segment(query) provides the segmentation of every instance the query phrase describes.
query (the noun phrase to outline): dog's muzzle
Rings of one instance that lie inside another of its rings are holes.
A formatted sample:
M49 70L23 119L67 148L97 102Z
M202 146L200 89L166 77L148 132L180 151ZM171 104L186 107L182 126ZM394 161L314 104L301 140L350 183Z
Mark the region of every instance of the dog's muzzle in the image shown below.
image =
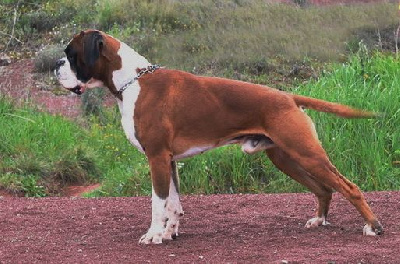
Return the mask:
M57 78L61 83L66 80L65 78L65 74L62 73L61 70L62 67L68 67L68 65L66 65L67 61L66 58L62 58L62 59L57 60L55 64L55 68L54 72ZM83 87L80 85L76 85L76 86L72 88L68 88L64 86L64 88L78 95L80 95L83 93L84 87ZM70 77L72 76L71 74Z

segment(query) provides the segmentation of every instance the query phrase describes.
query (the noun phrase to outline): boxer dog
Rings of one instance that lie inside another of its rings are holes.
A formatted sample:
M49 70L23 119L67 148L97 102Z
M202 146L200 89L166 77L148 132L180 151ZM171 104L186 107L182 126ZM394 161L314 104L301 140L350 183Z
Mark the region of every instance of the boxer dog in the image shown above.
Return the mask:
M150 228L138 241L143 244L160 243L164 240L174 239L178 234L179 219L184 215L179 197L179 180L177 172L176 161L222 146L233 144L241 145L243 151L250 153L265 151L276 167L312 191L317 197L318 205L315 217L307 221L305 227L310 228L328 224L326 221L333 190L337 191L352 203L365 220L363 235L374 235L383 233L383 228L367 203L358 187L342 175L330 161L319 141L312 121L301 108L308 108L337 115L346 118L362 118L373 117L374 113L353 109L344 105L292 94L263 86L230 79L197 76L183 71L160 68L149 63L147 59L140 55L124 43L100 31L88 30L75 35L65 49L66 57L57 61L55 73L60 83L66 88L78 94L91 87L107 87L116 98L120 110L123 129L128 139L138 150L146 155L150 166L152 185L152 216Z

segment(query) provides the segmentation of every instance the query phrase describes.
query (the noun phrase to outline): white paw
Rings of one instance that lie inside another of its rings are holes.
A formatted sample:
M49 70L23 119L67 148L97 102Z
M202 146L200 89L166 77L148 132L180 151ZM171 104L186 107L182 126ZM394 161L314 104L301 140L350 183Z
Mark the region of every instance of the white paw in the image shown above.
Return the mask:
M179 224L179 220L184 214L184 213L180 204L178 200L178 203L169 202L167 205L166 212L168 220L166 223L165 229L163 235L162 234L163 239L169 239L167 240L175 239L178 235Z
M158 229L154 229L150 228L147 233L140 238L139 243L140 244L161 244L162 242L163 234L163 230Z
M376 234L371 225L370 224L366 224L363 229L363 235L370 236L376 236Z
M178 235L178 232L179 220L177 221L168 221L168 222L163 234L162 233L162 238L166 240L171 240L175 239Z
M308 220L305 226L307 228L312 228L317 227L323 225L321 226L329 225L330 223L326 221L325 217L315 217Z

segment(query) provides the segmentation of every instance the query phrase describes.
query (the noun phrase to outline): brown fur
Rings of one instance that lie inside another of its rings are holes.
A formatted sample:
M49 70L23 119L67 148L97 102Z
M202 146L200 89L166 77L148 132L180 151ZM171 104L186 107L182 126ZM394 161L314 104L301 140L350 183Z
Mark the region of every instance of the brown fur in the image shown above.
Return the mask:
M166 167L174 156L180 155L191 148L209 145L217 147L232 141L236 138L248 135L262 135L273 140L275 147L265 150L273 163L281 170L310 189L318 198L319 204L317 216L327 216L333 188L343 194L358 210L367 222L378 230L383 229L370 209L359 189L336 170L329 160L318 139L310 119L301 111L300 106L349 118L372 117L374 113L354 109L343 105L291 94L263 86L227 79L207 77L200 77L181 71L162 69L153 74L146 75L139 79L141 90L135 109L135 123L139 139L146 152L150 162L156 161L159 171L152 170L152 177L156 192L162 197L168 194L169 175ZM149 109L158 109L150 112Z

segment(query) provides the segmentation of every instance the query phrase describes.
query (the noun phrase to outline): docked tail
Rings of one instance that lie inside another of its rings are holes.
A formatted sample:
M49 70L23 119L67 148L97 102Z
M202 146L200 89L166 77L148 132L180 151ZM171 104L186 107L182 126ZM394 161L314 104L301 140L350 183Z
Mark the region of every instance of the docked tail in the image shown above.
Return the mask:
M348 106L336 103L328 102L323 100L297 95L292 95L294 100L299 107L303 107L308 109L312 109L317 111L331 113L341 117L348 118L370 118L377 117L380 115L373 112L365 111L357 109L354 109Z

